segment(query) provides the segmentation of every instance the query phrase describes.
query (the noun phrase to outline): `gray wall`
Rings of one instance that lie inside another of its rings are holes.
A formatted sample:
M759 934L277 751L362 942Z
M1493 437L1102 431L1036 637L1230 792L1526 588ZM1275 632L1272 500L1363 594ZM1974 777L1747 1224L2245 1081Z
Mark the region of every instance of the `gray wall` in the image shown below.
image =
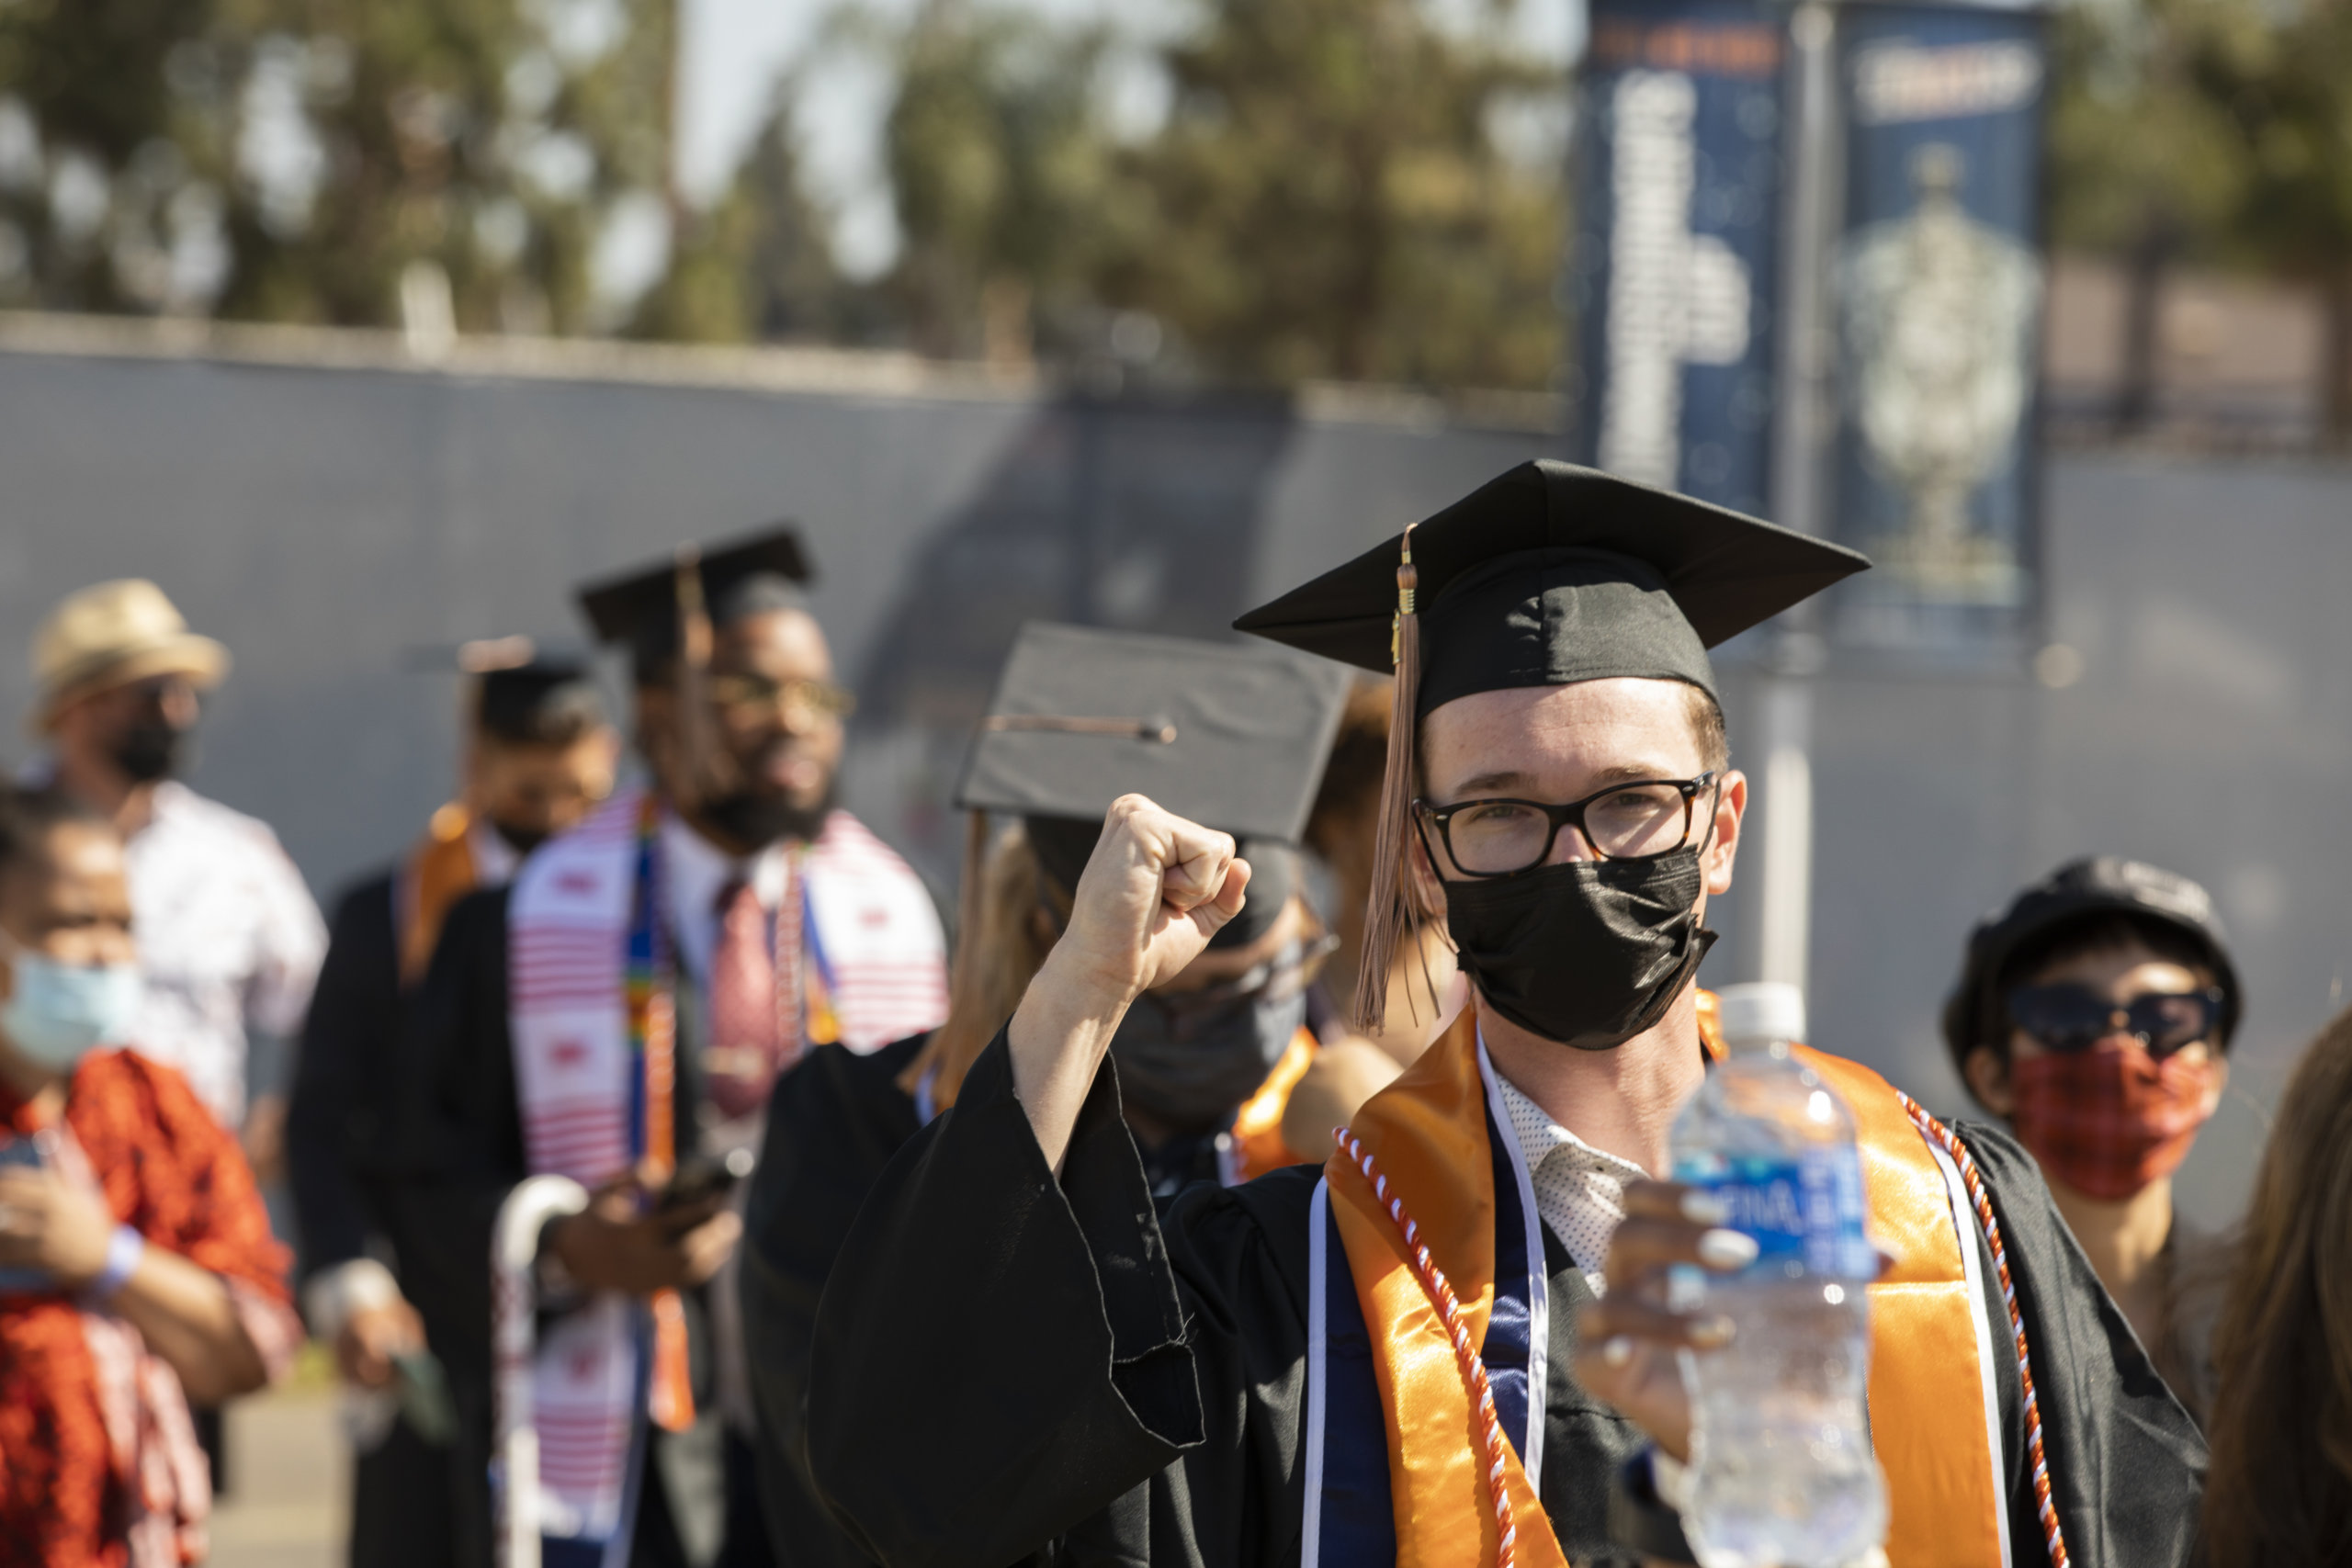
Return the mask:
M1013 627L1033 615L1213 636L1238 611L1550 446L1540 434L1224 400L1089 399L956 385L849 391L433 371L378 364L334 369L156 354L121 357L19 350L0 354L0 624L17 650L57 595L103 576L153 575L240 660L207 716L198 786L275 824L321 894L406 842L448 786L456 682L402 670L418 647L511 631L576 637L566 586L670 547L787 515L806 524L822 574L820 613L863 701L845 778L846 799L945 887L957 833L943 802ZM1969 922L2027 878L2077 852L2122 852L2176 866L2213 886L2240 941L2251 997L2234 1100L2190 1165L2192 1210L2211 1221L2236 1206L2261 1120L2300 1044L2335 1006L2352 952L2352 847L2334 813L2352 762L2352 629L2337 607L2352 587L2352 474L2339 468L2064 454L2048 467L2051 635L2082 650L2086 672L2072 688L1832 672L1819 688L1814 1013L1820 1043L1875 1064L1943 1110L1961 1103L1932 1021ZM1752 958L1736 891L1712 978L1734 978ZM0 659L0 714L22 715L31 697L27 663ZM1747 738L1755 679L1727 671L1735 748Z

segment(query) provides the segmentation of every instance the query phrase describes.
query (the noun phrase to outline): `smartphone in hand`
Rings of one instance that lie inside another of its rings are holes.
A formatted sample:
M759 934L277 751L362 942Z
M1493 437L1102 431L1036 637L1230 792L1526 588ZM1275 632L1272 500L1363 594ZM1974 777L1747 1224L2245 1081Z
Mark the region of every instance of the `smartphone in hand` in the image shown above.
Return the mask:
M730 1195L735 1187L750 1175L757 1160L749 1148L735 1148L720 1156L695 1155L683 1161L655 1199L655 1212L660 1214L678 1212Z

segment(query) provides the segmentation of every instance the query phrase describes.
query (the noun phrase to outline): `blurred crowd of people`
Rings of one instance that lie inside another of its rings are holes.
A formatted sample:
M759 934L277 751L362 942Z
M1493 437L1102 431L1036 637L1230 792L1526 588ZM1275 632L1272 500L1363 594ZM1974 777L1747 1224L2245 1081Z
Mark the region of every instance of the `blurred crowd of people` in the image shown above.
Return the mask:
M104 582L64 598L32 637L40 750L0 806L0 1563L160 1565L197 1562L224 1470L219 1409L287 1374L308 1335L331 1355L354 1459L349 1560L374 1564L1466 1561L1518 1558L1574 1561L1689 1560L1674 1517L1689 1424L1672 1357L1722 1342L1655 1288L1672 1266L1724 1267L1725 1230L1664 1184L1663 1126L1721 1044L1696 976L1747 808L1703 649L1854 567L1766 526L1549 463L1503 480L1253 616L1264 642L1223 644L1034 625L1017 641L956 794L971 824L951 942L925 884L836 798L852 708L812 604L808 541L783 527L582 586L586 624L628 656L626 736L590 665L510 637L470 644L460 777L414 841L320 912L269 829L187 785L203 699L231 664L149 581ZM2327 1562L2352 1552L2352 1025L2330 1024L2295 1073L2241 1235L2200 1235L2177 1216L2172 1179L2222 1097L2247 998L2205 890L2157 866L2098 856L2063 865L1966 935L1942 1026L1974 1111L1948 1129L1861 1068L1824 1066L1865 1128L1873 1228L1913 1303L1881 1318L1880 1360L1969 1407L1871 1410L1901 1542L1957 1541L1931 1560L2036 1562ZM274 1236L261 1190L285 1180L294 1223Z

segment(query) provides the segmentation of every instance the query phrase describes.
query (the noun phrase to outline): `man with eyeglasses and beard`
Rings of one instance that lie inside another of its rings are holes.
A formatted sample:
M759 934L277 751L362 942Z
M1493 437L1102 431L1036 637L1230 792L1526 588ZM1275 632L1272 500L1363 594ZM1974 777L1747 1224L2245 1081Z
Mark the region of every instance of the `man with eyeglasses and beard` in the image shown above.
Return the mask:
M833 800L850 701L798 586L808 575L797 532L786 528L586 587L580 603L600 637L630 649L638 747L651 776L529 858L509 888L475 894L454 907L404 1029L394 1177L382 1183L407 1289L457 1395L459 1562L478 1565L491 1556L492 1336L537 1322L535 1368L541 1560L557 1568L617 1562L692 1567L770 1562L752 1477L752 1421L730 1261L741 1226L723 1172L757 1147L771 1084L808 1050L871 1051L938 1024L946 1009L943 933L928 893L912 871ZM571 1178L594 1195L586 1212L549 1220L539 1233L530 1302L492 1296L492 1240L500 1210L519 1183L539 1174Z
M145 981L140 1010L123 1043L179 1071L217 1121L239 1135L254 1177L265 1188L282 1174L289 1050L306 1011L326 944L326 930L306 884L267 825L196 793L177 777L192 765L200 693L215 688L230 671L230 651L216 640L191 632L179 611L154 582L129 578L95 584L61 600L37 631L32 650L40 694L30 725L48 745L28 781L52 785L110 820L121 836ZM198 1406L194 1416L220 1494L229 1490L218 1410Z
M2173 1208L2173 1178L2227 1089L2229 1045L2244 1014L2243 987L2208 892L2195 881L2128 858L2090 857L2065 863L1972 931L1962 975L1944 1009L1944 1034L1955 1066L1978 1103L2007 1121L2035 1159L2069 1228L2180 1402L2203 1424L2212 1410L2211 1335L2227 1286L2225 1248L2185 1227Z
M1113 805L1059 941L944 1116L902 1148L864 1204L826 1283L811 1353L808 1448L816 1483L870 1558L935 1565L1109 1561L1173 1568L1690 1561L1678 1509L1692 1422L1679 1360L1735 1344L1737 1324L1672 1309L1670 1270L1738 1271L1761 1258L1713 1196L1663 1181L1673 1121L1719 1050L1697 982L1709 903L1729 890L1748 786L1729 762L1708 649L1868 564L1836 546L1591 470L1543 460L1514 468L1444 511L1242 618L1237 627L1367 669L1396 669L1395 705L1356 1018L1384 1017L1389 957L1440 919L1473 987L1474 1027L1436 1043L1356 1113L1327 1162L1153 1204L1120 1116L1115 1035L1136 998L1190 962L1249 901L1253 870L1231 839L1131 794ZM1889 1496L1888 1561L1958 1568L2132 1568L2186 1557L2205 1450L2064 1233L2029 1157L1998 1128L1944 1127L1860 1064L1803 1054L1854 1114L1869 1230L1894 1256L1870 1292L1869 1433Z

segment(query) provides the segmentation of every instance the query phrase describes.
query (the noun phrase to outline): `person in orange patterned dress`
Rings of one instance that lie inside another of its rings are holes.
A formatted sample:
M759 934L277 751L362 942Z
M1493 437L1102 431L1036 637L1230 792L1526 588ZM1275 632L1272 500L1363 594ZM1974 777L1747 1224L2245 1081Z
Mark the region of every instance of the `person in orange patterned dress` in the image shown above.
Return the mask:
M171 1568L203 1557L211 1483L190 1422L188 1401L217 1403L256 1390L288 1365L302 1334L285 1285L286 1267L243 1154L177 1072L124 1049L107 1049L135 1012L141 992L121 840L107 819L55 792L0 794L0 1568Z

